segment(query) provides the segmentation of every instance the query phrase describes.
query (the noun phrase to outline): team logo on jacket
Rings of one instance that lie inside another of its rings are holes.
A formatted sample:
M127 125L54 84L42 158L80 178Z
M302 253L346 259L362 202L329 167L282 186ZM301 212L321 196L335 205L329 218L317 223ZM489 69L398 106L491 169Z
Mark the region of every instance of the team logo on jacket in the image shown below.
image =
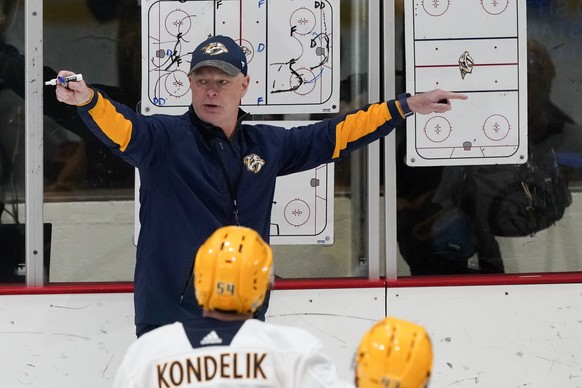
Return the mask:
M248 171L255 173L259 173L265 163L265 161L255 154L251 154L244 157L243 161Z

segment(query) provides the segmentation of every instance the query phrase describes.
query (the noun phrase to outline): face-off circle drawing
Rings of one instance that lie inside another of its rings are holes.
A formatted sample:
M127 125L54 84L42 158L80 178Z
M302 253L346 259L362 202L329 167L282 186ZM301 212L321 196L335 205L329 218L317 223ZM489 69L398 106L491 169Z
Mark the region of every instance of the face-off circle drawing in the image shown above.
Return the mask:
M504 12L507 8L509 4L509 0L481 0L481 4L484 10L489 14L494 15L498 15Z
M289 202L286 206L284 210L284 216L286 221L292 226L299 227L305 224L309 220L310 216L310 208L308 204L304 201L300 199L296 199Z
M445 141L450 135L452 130L450 122L445 118L441 116L434 116L427 121L425 125L423 130L426 136L429 140L433 142L438 143Z
M441 16L446 13L449 7L450 3L448 0L422 0L422 7L426 13L432 16Z
M494 141L499 141L503 139L510 133L511 127L510 123L507 118L502 115L495 114L488 117L485 121L483 125L483 131L486 137Z

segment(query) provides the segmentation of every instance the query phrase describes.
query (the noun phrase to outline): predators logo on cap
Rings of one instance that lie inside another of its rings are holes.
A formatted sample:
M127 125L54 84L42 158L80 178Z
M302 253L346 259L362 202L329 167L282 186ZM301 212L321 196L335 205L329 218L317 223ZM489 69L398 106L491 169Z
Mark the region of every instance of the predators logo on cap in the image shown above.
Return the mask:
M222 43L218 42L212 42L206 46L202 48L203 52L208 55L215 55L224 54L229 52L228 50Z
M242 47L230 37L222 36L213 36L198 45L196 49L192 52L192 58L188 75L202 67L208 66L217 68L229 75L234 77L241 73L246 76L247 74L247 59Z

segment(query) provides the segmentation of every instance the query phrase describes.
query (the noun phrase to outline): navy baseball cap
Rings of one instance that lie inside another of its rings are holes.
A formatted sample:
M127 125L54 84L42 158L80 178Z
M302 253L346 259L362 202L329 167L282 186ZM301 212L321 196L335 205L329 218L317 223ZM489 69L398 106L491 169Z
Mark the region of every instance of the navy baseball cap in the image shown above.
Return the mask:
M192 55L191 66L188 75L197 69L205 66L209 66L217 68L232 76L236 76L240 73L247 76L247 62L246 57L241 46L229 37L218 35L210 38L200 44L194 51Z

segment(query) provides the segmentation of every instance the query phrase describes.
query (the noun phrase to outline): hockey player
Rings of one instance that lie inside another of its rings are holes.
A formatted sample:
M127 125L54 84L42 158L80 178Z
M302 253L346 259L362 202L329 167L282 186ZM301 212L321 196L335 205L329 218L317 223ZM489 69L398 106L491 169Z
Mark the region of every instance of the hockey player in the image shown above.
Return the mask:
M321 342L309 333L299 328L270 324L253 318L273 281L272 251L269 245L253 229L237 226L226 226L216 230L201 247L195 257L194 276L196 298L202 310L204 318L191 324L178 322L158 328L140 337L129 349L118 372L114 388L138 387L142 388L205 387L350 387L350 384L339 379L335 365L323 352Z
M377 323L364 334L355 356L355 380L358 388L424 388L428 386L432 368L433 356L431 342L429 336L423 327L405 320L388 317Z

